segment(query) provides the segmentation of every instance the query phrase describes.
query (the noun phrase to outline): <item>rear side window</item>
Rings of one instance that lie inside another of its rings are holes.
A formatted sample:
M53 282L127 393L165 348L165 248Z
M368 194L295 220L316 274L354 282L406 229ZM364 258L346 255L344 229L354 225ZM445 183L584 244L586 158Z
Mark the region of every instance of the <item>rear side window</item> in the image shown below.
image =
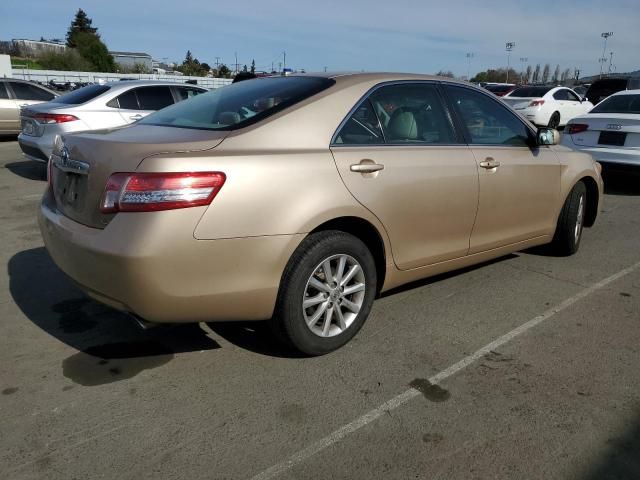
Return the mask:
M472 144L481 145L528 146L530 133L528 129L520 119L503 105L498 99L494 99L485 94L463 87L448 85L446 90L458 114L466 128Z
M0 82L0 99L7 99L9 98L5 83L4 82Z
M333 79L314 77L293 76L289 77L269 77L247 80L223 87L195 97L187 102L180 102L161 111L145 117L140 123L146 124L210 130L234 130L260 121L326 89L335 83Z
M206 92L202 90L193 88L185 87L174 87L177 93L178 101L182 101L191 98L195 96Z
M93 99L106 92L110 89L110 86L104 85L90 85L60 96L53 100L55 103L59 103L73 105L77 105L85 103Z
M51 101L54 97L53 94L41 88L26 83L16 82L11 82L11 86L17 99L22 100Z
M138 97L138 101L141 110L150 110L154 111L159 110L173 104L174 100L169 87L161 86L154 86L152 87L143 87L135 90Z

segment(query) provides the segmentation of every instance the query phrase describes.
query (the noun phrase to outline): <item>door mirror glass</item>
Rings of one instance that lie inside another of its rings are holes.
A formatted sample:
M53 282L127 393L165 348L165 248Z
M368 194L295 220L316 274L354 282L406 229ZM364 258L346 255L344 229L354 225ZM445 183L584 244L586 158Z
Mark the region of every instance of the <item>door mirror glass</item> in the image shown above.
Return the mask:
M537 145L555 145L559 144L560 140L560 134L557 130L548 128L540 128L537 133Z

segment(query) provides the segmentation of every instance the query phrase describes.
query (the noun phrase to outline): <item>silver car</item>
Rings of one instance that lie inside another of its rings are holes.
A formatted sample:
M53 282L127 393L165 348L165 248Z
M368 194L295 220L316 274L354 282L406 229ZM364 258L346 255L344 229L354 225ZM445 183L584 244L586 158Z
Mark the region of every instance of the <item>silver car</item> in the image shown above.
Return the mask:
M133 123L151 113L209 90L194 85L155 81L122 81L109 83L91 85L58 97L51 102L22 108L21 117L22 130L18 138L23 153L32 160L46 162L51 154L56 136L72 132L106 129L122 126Z
M58 94L37 84L23 80L2 78L0 81L0 135L14 135L20 133L20 107L26 105L31 105L44 102L49 102L58 96Z

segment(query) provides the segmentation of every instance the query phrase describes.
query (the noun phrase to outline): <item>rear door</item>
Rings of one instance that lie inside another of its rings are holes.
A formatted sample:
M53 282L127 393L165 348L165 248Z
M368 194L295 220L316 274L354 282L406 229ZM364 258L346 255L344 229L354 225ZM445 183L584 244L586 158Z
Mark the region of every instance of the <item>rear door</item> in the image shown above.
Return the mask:
M534 146L535 134L520 118L505 107L500 101L485 93L459 85L447 85L445 90L479 166L479 200L477 216L470 241L470 254L481 252L549 234L554 230L560 191L560 166L556 154L548 147Z
M13 133L19 131L20 127L19 108L17 103L10 95L5 82L0 82L0 132L5 133Z
M124 122L128 124L133 123L143 118L153 112L161 109L174 103L174 99L169 86L150 86L135 88L124 93L117 97L119 112Z
M380 219L389 236L394 260L399 268L405 270L464 256L468 252L470 235L476 213L478 193L478 172L473 154L455 130L436 83L422 82L400 82L379 87L360 103L336 133L331 149L343 181L355 198Z

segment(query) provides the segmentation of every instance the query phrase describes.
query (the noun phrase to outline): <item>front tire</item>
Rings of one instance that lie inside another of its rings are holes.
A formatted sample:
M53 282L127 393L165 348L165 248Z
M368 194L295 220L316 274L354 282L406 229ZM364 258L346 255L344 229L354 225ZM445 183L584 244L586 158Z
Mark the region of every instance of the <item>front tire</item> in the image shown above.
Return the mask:
M552 247L556 254L563 256L567 256L575 254L578 250L582 236L586 207L586 186L581 180L573 188L566 199L559 216L555 234L552 243Z
M293 254L284 272L272 323L278 337L290 346L307 355L323 355L341 347L354 337L364 323L370 312L376 292L377 277L374 259L366 245L355 236L339 231L324 231L309 235Z

